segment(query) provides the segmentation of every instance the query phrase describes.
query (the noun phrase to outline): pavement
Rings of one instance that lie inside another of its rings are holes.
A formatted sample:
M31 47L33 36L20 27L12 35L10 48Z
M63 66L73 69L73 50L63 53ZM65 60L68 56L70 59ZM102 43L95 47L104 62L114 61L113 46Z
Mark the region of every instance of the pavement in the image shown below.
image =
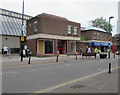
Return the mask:
M118 68L120 67L117 67L112 69L112 73L108 73L108 71L104 70L94 74L88 76L82 77L84 78L79 78L75 80L55 86L55 87L44 90L48 93L118 93ZM28 65L28 62L29 58L24 58L24 60L22 63L20 60L20 56L18 54L14 54L10 56L1 56L0 54L0 56L2 59L2 64L0 64L4 67L9 66L7 67L12 66ZM46 57L42 58L36 57L32 57L31 60L30 65L39 64L43 64L56 62L56 57ZM65 55L60 55L59 58L59 62L73 61L73 63L76 59L76 56L69 56L69 57ZM96 59L93 57L87 57L86 59L86 57L82 59L82 56L78 55L78 60L86 60L88 59L95 60L99 59L99 57L98 55ZM115 56L118 57L120 56ZM43 93L45 93L44 91ZM111 56L112 58L112 55Z
M22 63L21 60L21 56L20 58L19 54L11 54L10 56L8 55L1 55L0 53L0 57L1 61L0 64L1 62L0 66L4 67L5 66L15 66L24 65L28 65L29 58L30 57L24 57ZM39 64L54 63L55 63L57 58L56 56L52 57L36 57L32 56L30 60L30 64L29 65L32 64L30 65ZM76 59L76 55L66 56L68 55L59 55L58 60L58 62L64 62L75 61ZM83 59L82 58L81 54L80 56L79 54L77 57L77 60L87 60L91 59L89 60L94 60L94 59L97 60L97 59L101 59L99 57L99 55L97 55L96 59L95 58L95 57L94 56L88 57L90 56L86 57L84 55ZM113 58L113 56L111 53L111 58ZM116 57L118 57L117 55Z
M15 66L24 65L28 65L29 57L24 57L22 63L21 61L21 57L17 54L11 54L13 55L8 56L10 55L3 55L5 56L1 55L0 56L2 60L2 62L1 66ZM56 56L52 57L36 57L32 56L30 60L30 64L32 65L37 64L42 64L51 63L55 63L57 58ZM76 56L74 55L69 56L65 55L59 55L58 60L58 62L61 62L74 61L76 60ZM90 59L95 59L95 57L93 56L92 57L88 57L87 59L85 56L83 60ZM77 56L77 60L79 60L83 58L81 57L83 56L79 55ZM99 59L99 56L96 57Z

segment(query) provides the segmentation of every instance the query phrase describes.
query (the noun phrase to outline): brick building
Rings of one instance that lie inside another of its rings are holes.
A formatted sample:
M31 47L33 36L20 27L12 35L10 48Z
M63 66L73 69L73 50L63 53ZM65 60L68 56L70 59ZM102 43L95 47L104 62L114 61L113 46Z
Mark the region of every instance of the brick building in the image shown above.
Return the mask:
M82 45L83 51L83 52L87 52L86 51L87 46L91 46L94 53L94 48L97 47L98 47L99 50L101 50L101 52L107 52L108 47L111 46L112 46L112 34L107 32L104 30L100 28L93 27L89 28L88 28L81 30L81 40L78 45L80 45L76 47L81 47Z
M113 45L114 43L116 45L116 49L120 51L120 34L115 34L112 38Z
M73 22L66 19L66 18L53 15L49 14L43 13L27 21L27 39L28 47L33 53L33 54L37 55L48 54L55 54L59 53L60 54L64 54L68 52L69 51L71 53L75 53L77 48L76 49L77 44L80 40L80 35L81 37L80 30L80 23Z

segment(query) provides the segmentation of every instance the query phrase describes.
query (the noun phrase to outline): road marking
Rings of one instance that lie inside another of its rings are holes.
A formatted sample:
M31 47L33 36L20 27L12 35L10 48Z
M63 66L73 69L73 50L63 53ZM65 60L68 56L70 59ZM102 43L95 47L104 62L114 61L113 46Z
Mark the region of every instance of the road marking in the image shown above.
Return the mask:
M73 80L63 83L57 85L46 89L44 89L33 93L44 93L58 88L62 87L66 85L71 84L78 81L91 77L101 74L107 71L107 69L104 70L100 72L98 72L94 74L89 75L84 77ZM113 68L112 69L112 70L118 68L118 66ZM119 65L119 67L120 67L120 66Z

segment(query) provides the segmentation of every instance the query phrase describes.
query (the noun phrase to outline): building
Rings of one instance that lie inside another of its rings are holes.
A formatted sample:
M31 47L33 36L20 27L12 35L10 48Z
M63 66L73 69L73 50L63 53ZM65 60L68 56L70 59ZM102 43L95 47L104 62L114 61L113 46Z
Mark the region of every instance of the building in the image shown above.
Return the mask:
M0 8L0 21L1 19L0 23L1 21L0 25L1 23L0 27L1 25L0 37L2 42L0 46L1 49L3 45L3 47L6 46L12 51L10 52L15 52L16 50L18 51L20 47L20 36L22 35L21 30L22 32L22 14L15 12L3 9ZM30 19L31 17L32 16L24 15L24 28L26 28L26 20ZM25 37L26 35L26 29L24 29L25 31L23 33Z
M118 15L117 28L117 32L119 35L120 31L120 0L118 3Z
M115 34L112 38L113 45L114 43L116 46L116 50L120 50L120 32L119 34Z
M27 39L28 47L33 53L33 54L37 55L52 54L57 54L57 53L61 54L65 54L69 52L71 53L75 53L76 51L77 41L80 41L80 23L73 22L66 19L66 18L49 14L43 13L27 21Z
M101 52L107 52L108 47L112 46L112 34L107 32L104 30L100 28L93 27L89 27L91 28L88 28L81 30L81 41L79 42L79 46L77 47L81 47L82 45L83 51L83 52L87 52L86 51L87 46L91 46L93 51L95 47L98 47L99 50L101 50Z
M112 37L112 41L115 46L116 44L116 50L119 50L120 53L120 0L118 3L118 15L117 28L117 34L116 34Z

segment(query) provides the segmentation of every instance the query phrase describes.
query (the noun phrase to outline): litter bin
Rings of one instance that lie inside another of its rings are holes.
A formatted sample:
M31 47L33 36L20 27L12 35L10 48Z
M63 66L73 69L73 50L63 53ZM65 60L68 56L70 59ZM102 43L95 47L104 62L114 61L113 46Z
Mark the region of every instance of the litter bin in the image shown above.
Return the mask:
M100 58L103 59L107 58L107 54L100 54Z

